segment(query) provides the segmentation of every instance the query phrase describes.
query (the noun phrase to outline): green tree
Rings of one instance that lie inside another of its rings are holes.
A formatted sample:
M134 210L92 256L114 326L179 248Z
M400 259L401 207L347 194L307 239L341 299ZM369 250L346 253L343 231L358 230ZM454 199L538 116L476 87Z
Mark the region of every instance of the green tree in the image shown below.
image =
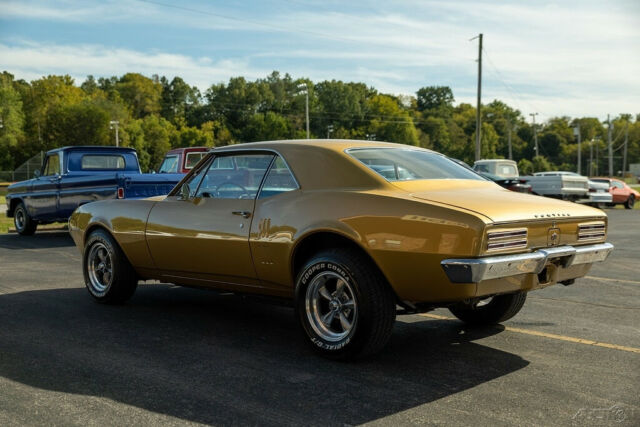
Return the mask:
M410 116L407 111L403 110L395 99L385 95L376 95L369 100L367 104L368 109L372 117L369 127L370 131L376 135L376 139L410 145L418 145L418 137L416 129Z
M25 120L22 105L22 99L20 93L13 87L14 76L4 71L0 76L0 170L11 170L16 166L11 151L14 151L24 140L24 133L23 129Z
M438 114L449 115L455 100L451 88L447 86L427 86L419 89L416 93L417 107L418 111L428 111L434 114Z
M172 124L165 119L156 115L148 115L143 118L141 125L144 136L144 146L143 150L147 152L149 156L149 164L148 166L150 170L156 170L159 166L167 151L171 150L171 145L170 141L174 138L175 128Z
M137 73L127 73L119 79L113 88L118 92L120 96L130 107L133 118L142 118L147 115L160 112L161 107L160 103L160 99L162 91L162 86L158 81L149 78Z

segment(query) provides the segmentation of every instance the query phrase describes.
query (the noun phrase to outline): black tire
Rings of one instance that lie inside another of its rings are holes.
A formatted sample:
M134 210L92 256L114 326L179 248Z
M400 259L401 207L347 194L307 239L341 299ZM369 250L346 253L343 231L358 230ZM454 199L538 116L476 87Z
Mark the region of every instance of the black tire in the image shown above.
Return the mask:
M295 303L296 315L302 327L308 342L317 353L330 359L347 360L364 357L380 351L387 343L391 336L396 314L395 295L378 268L365 256L349 249L337 248L320 252L309 259L297 275ZM328 317L333 310L334 315L329 318L321 316L323 309ZM327 337L335 331L335 336ZM340 286L340 279L345 283ZM328 319L328 323L320 319ZM352 326L346 328L345 323Z
M138 280L137 275L120 247L110 234L104 230L98 229L90 234L85 245L83 260L83 269L85 284L90 295L98 302L108 304L120 304L129 299L135 292Z
M631 195L630 195L626 202L624 204L625 209L633 209L635 201L635 198L633 194Z
M37 228L37 222L32 219L29 215L27 210L23 202L19 202L15 209L13 213L14 221L14 225L17 232L21 235L33 235Z
M459 319L470 325L477 326L485 326L497 324L507 320L515 316L523 306L526 300L526 292L519 292L517 293L494 296L489 302L481 306L465 303L460 303L453 306L449 307L450 312Z

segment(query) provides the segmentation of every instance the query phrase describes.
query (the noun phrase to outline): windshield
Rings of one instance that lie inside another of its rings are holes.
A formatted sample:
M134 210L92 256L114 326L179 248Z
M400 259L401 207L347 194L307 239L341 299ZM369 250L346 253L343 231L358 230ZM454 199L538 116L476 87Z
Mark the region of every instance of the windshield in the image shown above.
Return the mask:
M176 173L178 170L178 156L166 156L161 165L158 172L161 173Z
M406 148L364 148L362 149L353 149L346 151L351 155L389 181L403 181L427 179L462 179L485 180L472 171L458 164L444 156L433 152Z

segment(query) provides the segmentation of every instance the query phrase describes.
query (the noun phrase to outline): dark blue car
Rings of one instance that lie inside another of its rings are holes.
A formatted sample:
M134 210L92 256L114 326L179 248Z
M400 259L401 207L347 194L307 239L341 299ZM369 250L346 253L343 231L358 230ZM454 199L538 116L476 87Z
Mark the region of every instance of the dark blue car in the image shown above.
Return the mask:
M16 183L8 187L7 202L7 217L13 217L16 230L23 235L34 234L38 224L66 221L75 209L83 204L99 200L119 198L143 198L168 194L171 190L182 178L184 174L141 174L136 152L133 148L93 146L76 146L56 149L47 152L41 169L35 172L33 179Z

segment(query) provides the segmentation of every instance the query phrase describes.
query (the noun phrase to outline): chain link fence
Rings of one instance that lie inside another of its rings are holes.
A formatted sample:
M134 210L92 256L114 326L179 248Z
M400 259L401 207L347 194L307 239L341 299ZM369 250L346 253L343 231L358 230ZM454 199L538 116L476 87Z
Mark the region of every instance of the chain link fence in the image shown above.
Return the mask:
M13 171L0 171L0 182L12 182L21 181L33 178L33 174L35 170L40 170L43 162L44 156L44 152L41 152L35 156L34 156L25 162Z

